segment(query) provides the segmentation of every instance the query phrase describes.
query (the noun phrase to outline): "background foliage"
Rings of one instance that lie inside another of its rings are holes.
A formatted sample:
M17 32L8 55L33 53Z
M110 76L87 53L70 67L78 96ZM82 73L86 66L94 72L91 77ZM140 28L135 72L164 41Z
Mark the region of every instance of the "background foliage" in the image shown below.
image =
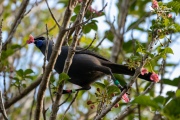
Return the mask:
M126 0L120 0L104 1L94 0L92 4L92 8L97 11L102 9L107 1L108 4L103 13L99 14L94 13L94 18L84 25L79 40L79 46L87 48L97 33L96 39L90 48L98 53L111 60L120 64L128 64L131 66L135 66L141 60L141 56L145 53L148 45L152 39L151 33L153 29L160 29L164 31L159 34L160 40L157 40L153 46L153 50L152 53L148 53L151 59L149 61L146 66L150 71L154 71L161 76L161 82L157 83L149 92L144 95L141 94L150 86L149 82L138 79L129 91L131 100L131 102L127 104L121 101L102 119L108 120L120 115L119 119L140 119L144 120L153 119L169 119L176 120L180 118L180 76L177 68L179 64L179 54L177 50L179 49L179 37L180 25L179 21L180 5L179 0L159 2L159 5L163 5L171 8L172 19L166 19L161 23L157 24L156 18L157 13L150 11L151 1L149 0L131 0L126 3L129 7L123 6ZM42 74L43 56L37 48L33 45L26 45L26 41L31 33L33 36L46 35L46 23L49 29L49 34L51 39L56 40L58 32L58 28L55 23L50 14L45 1L37 0L30 0L26 10L25 15L16 29L11 42L7 45L7 49L2 51L0 63L0 89L3 94L3 101L6 103L14 97L21 94L22 90L38 79L36 78ZM101 110L98 106L103 100L107 105L117 96L111 94L119 94L118 88L117 90L115 86L109 86L110 82L107 82L107 77L105 77L92 85L92 89L88 91L81 91L72 105L66 114L64 119L71 120L86 120L93 119L96 114ZM36 98L38 87L29 94L6 109L7 115L9 119L33 119L34 110L36 105ZM12 25L17 16L18 11L21 4L22 0L1 0L0 5L0 17L2 21L2 41L4 42L8 39ZM51 90L47 89L45 96L45 101L46 117L49 118L51 111L51 107L52 103L50 93L54 96L57 86L59 78L55 70L53 76L52 74L50 85ZM58 21L61 24L65 8L68 4L68 0L48 0L52 11ZM57 119L61 119L66 109L73 99L74 94L71 94L69 98L59 109ZM124 85L129 82L129 76L119 75L115 75L122 85ZM75 9L71 20L72 24L79 13L80 3ZM67 83L64 88L77 88L77 86ZM92 11L88 11L85 17L86 20L91 16ZM117 54L112 52L114 46L118 47ZM67 95L63 95L62 102L69 96ZM118 45L114 42L117 38L120 42ZM90 100L94 103L89 105L86 104ZM103 41L98 48L96 47L101 41L102 39ZM125 17L125 22L123 25L123 17ZM4 117L1 114L0 119ZM127 13L127 15L122 14Z

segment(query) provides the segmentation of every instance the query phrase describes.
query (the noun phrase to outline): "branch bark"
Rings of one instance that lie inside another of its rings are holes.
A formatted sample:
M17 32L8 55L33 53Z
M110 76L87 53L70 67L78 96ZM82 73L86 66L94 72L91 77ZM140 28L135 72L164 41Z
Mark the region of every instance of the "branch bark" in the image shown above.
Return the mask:
M126 19L128 12L129 2L130 4L129 0L123 0L122 3L121 5L120 3L120 7L121 9L120 14L118 20L118 29L113 32L115 32L114 34L115 36L113 42L112 52L110 60L113 62L117 62L119 53L120 53L120 49L122 45L124 33L124 30Z
M40 118L40 116L42 112L42 108L44 95L45 91L48 86L51 74L56 62L58 56L61 52L61 47L66 35L66 31L67 32L65 29L69 26L71 16L75 6L76 6L77 2L78 1L70 0L67 8L66 9L65 14L62 25L60 28L60 30L58 36L57 41L53 49L48 65L46 67L45 71L43 75L42 81L40 85L37 97L37 103L35 113L34 119L37 120L41 119Z
M21 21L23 18L25 14L27 6L28 6L29 0L23 0L20 6L20 8L16 17L16 18L13 23L9 33L8 36L7 40L6 41L3 45L3 50L5 50L7 46L7 44L11 42L12 38L15 33L18 26L21 22Z
M40 76L40 78L39 76L35 82L34 82L21 92L22 93L18 95L13 98L9 99L10 100L5 103L5 108L7 109L12 105L24 97L28 94L35 88L39 85L42 79L42 76Z
M80 33L81 27L82 26L77 26L75 29L75 34L73 38L73 41L70 47L69 47L67 59L66 59L63 71L64 73L68 73L71 63L72 65L72 60L74 56L76 48L76 46L78 41L78 37ZM58 90L55 101L53 104L52 108L52 112L51 115L50 120L55 120L57 115L57 112L59 107L60 99L62 95L63 85L64 87L64 80L60 86L59 84ZM90 0L84 0L81 6L81 9L79 15L78 14L77 18L75 22L76 24L80 24L82 21L83 20L86 8Z

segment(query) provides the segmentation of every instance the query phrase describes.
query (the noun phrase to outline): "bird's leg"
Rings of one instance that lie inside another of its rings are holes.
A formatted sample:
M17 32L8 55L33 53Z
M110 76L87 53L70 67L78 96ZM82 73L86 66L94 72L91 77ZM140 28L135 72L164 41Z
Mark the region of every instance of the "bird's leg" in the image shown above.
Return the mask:
M109 67L101 66L96 66L95 69L96 70L104 73L108 75L111 75L111 78L116 86L117 86L122 92L125 88L121 86L118 80L116 80L112 72L111 73L111 69Z
M88 90L92 88L90 86L87 86L77 89L65 90L64 89L62 94L69 94L74 93L81 90Z

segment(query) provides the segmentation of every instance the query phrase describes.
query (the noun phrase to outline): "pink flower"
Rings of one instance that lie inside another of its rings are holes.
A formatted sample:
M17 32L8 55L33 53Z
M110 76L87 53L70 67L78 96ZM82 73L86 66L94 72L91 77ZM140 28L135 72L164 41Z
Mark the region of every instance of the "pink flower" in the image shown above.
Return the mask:
M88 9L88 10L93 13L95 11L90 5Z
M127 103L130 101L127 94L125 93L122 97L123 100Z
M159 78L158 74L154 73L152 73L150 77L151 80L155 82L159 82Z
M141 75L147 74L148 72L149 71L145 68L142 68L141 71Z
M172 18L172 14L168 14L168 18Z
M29 35L29 40L27 40L27 44L35 43L34 42L34 37L31 35Z
M153 9L157 9L159 6L157 1L155 0L153 0L152 3L152 7Z

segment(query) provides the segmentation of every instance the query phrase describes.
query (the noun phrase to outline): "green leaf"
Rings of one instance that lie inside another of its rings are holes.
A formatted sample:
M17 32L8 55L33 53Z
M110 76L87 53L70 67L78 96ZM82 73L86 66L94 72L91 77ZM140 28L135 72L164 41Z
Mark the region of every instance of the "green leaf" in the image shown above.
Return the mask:
M90 32L92 29L96 31L97 31L98 27L96 23L96 21L93 21L89 23L84 26L83 27L83 31L85 34Z
M180 90L179 88L176 92L176 97L180 97Z
M105 88L106 87L103 83L97 82L93 83L98 87Z
M24 76L25 78L29 78L29 79L33 80L33 76Z
M91 28L86 26L84 26L83 29L83 33L86 34L90 32L91 30Z
M78 15L75 15L71 17L71 21L75 21L75 20L77 16Z
M137 97L132 101L132 103L136 103L144 106L148 106L152 107L156 109L159 108L159 107L157 103L155 101L151 100L149 96L142 95Z
M14 43L11 47L11 49L14 49L21 48L21 45L15 44Z
M70 79L70 77L65 73L61 73L59 76L58 84L61 84L62 81L66 81Z
M164 23L166 27L169 25L169 19L165 19Z
M21 80L17 77L14 77L12 78L16 81L17 81Z
M26 69L24 72L25 75L29 74L34 73L32 69Z
M3 60L7 58L13 54L14 52L14 50L10 49L5 50L7 51L2 51L1 59Z
M26 88L26 84L22 84L22 87L25 88Z
M172 80L168 79L163 79L163 83L169 85L177 87L179 82L180 77L178 77Z
M22 69L21 69L17 71L16 70L16 74L21 77L23 77L24 73Z
M104 84L105 86L109 86L110 84L108 80L104 80Z
M164 104L165 104L166 100L163 96L156 96L158 97L154 98L153 102L154 100L157 104L158 102L159 107L160 105L162 109Z
M166 53L174 54L172 49L170 47L166 47L165 50Z
M138 47L140 48L137 48L136 52L138 52L142 53L142 48Z
M176 98L175 98L170 101L164 108L163 111L166 116L171 120L176 120L180 118L180 106L179 108L180 104L180 97Z
M75 7L74 12L77 14L79 14L80 9L80 5L79 5Z
M177 13L175 14L180 13L180 2L178 1L174 1L176 0L170 2L169 1L167 5L169 8L173 8L171 9L176 12Z
M108 94L115 93L119 92L118 93L121 91L120 90L117 86L113 85L112 86L108 86L107 89Z

